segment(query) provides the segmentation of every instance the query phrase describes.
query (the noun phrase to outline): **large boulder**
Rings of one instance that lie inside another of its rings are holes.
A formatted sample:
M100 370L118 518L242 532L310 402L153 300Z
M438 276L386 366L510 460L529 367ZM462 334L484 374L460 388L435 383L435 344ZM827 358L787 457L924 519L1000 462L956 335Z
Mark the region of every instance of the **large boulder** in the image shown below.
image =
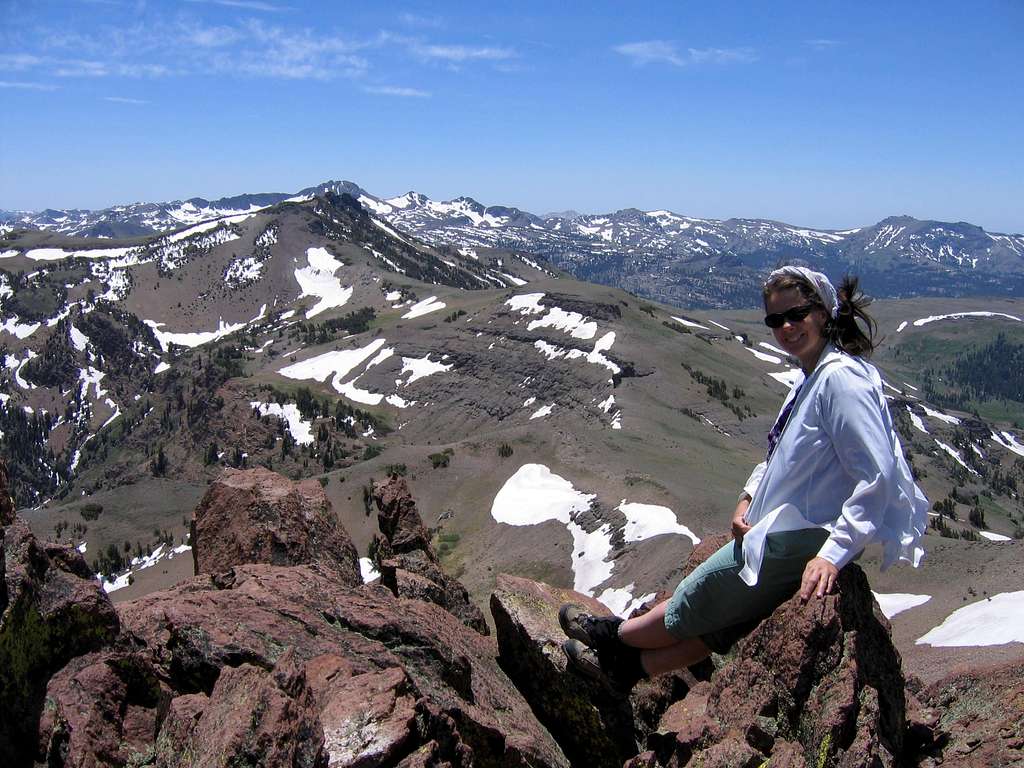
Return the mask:
M430 542L430 534L424 525L413 498L404 479L395 475L385 483L374 489L373 497L378 507L378 523L381 534L374 539L373 547L381 575L381 583L397 596L434 603L455 616L467 626L485 635L490 634L484 615L476 605L471 602L468 592L461 583L443 572Z
M595 615L610 615L607 608L594 599L568 589L563 589L501 573L490 601L490 609L494 619L499 651L499 663L522 692L541 721L553 735L574 765L618 767L637 752L637 741L632 710L628 698L616 695L603 686L576 675L569 668L560 644L566 639L558 623L558 609L563 603L571 602L582 605Z
M22 518L15 515L8 490L6 469L0 462L0 518L4 523L2 538L3 589L0 593L0 699L3 711L0 717L0 765L20 765L31 762L36 750L36 735L48 679L71 659L99 648L117 636L119 624L116 612L77 549L38 541Z
M121 605L123 627L149 649L160 678L168 680L178 694L193 694L185 710L200 728L206 713L194 695L214 696L224 670L244 665L265 670L274 669L286 652L294 653L294 664L306 667L324 734L324 751L331 766L373 765L369 756L385 751L391 758L413 754L436 742L428 751L453 765L566 766L568 761L497 664L493 643L433 604L394 597L388 590L371 586L350 587L341 583L333 572L313 566L244 565L218 575L201 575L175 588Z
M316 563L337 573L343 582L354 585L362 583L356 550L347 532L339 525L321 485L315 479L295 483L272 471L260 467L248 470L227 469L212 483L195 511L192 523L192 539L195 573L215 573L246 563L262 563L285 566Z
M897 765L903 759L906 724L905 684L899 655L891 642L888 623L878 610L863 571L856 565L847 565L840 574L834 594L803 604L797 595L782 605L737 646L708 683L700 684L665 713L657 733L648 742L659 765L758 766L770 759L772 765L860 767Z

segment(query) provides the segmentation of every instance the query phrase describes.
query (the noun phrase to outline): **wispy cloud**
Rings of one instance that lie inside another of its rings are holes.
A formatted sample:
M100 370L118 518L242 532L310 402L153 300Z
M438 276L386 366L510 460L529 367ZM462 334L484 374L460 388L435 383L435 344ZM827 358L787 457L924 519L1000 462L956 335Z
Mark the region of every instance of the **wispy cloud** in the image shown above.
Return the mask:
M410 27L432 29L440 29L445 26L444 22L441 18L434 16L429 17L411 13L403 13L399 15L398 20L402 25Z
M111 96L107 96L102 99L110 102L122 104L135 105L145 105L151 103L147 100L144 100L126 97Z
M270 12L281 12L291 10L291 8L257 0L187 0L185 1L194 4L206 4L257 11Z
M0 88L28 90L43 91L52 91L57 90L58 86L49 84L24 82L0 81Z
M706 48L702 49L690 48L681 51L674 42L661 40L651 40L623 44L613 47L614 51L632 60L635 65L640 66L649 64L664 63L679 67L706 64L747 63L757 61L757 53L751 48Z
M364 86L363 90L368 93L390 96L413 98L428 98L432 95L430 92L408 87L390 86Z
M821 39L813 39L805 40L804 44L816 50L827 50L843 44L840 40L830 39L819 38Z
M13 71L23 71L39 65L43 61L40 57L28 54L18 54L0 53L0 70Z
M509 48L482 46L425 44L417 43L412 46L413 53L425 59L440 60L455 63L462 63L470 61L501 61L516 58L516 52Z

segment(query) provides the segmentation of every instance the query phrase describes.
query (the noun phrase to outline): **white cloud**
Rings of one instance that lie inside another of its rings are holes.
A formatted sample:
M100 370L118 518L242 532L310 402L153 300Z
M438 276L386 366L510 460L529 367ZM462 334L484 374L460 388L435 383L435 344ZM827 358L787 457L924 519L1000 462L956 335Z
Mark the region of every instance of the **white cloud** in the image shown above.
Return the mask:
M126 97L108 96L107 97L103 97L105 101L124 104L137 105L142 105L149 104L150 101Z
M410 13L401 13L398 18L399 22L405 26L423 28L439 29L444 27L444 22L438 17L428 17Z
M813 39L805 40L804 43L808 46L817 50L824 50L842 45L842 41L831 39L820 38L818 39Z
M423 58L441 60L456 63L481 60L500 61L516 58L516 52L508 48L479 46L422 44L416 43L412 49L415 54Z
M670 41L658 40L651 40L624 44L613 47L614 51L631 59L633 63L639 66L655 63L666 63L681 67L690 65L734 63L748 63L757 60L756 52L750 48L709 48L701 49L689 48L684 52L679 50L676 44Z
M0 81L0 88L29 90L46 91L52 91L57 89L57 86L47 84L22 82Z
M281 6L259 0L186 0L187 2L195 4L209 4L242 9L270 12L279 12L291 9L285 6Z
M363 90L369 93L383 95L402 97L423 98L427 98L431 96L430 92L425 91L413 88L394 86L365 86Z

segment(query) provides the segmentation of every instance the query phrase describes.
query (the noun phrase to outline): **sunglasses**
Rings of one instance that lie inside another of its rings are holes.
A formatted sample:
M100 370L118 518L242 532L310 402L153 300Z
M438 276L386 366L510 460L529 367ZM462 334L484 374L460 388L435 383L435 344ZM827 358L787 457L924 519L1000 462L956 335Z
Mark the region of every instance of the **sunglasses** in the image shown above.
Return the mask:
M772 329L782 327L786 321L793 323L801 322L813 311L814 305L810 304L806 304L801 306L793 307L783 312L769 314L765 316L764 321L765 325Z

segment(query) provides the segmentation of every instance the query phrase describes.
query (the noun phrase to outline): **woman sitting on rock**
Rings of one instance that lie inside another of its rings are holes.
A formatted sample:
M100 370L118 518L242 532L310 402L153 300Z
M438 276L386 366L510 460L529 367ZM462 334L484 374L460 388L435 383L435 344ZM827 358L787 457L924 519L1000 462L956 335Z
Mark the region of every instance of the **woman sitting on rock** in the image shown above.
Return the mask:
M864 312L869 300L859 291L857 278L846 277L838 292L825 275L802 267L789 266L773 271L764 286L765 324L772 329L777 345L798 360L803 374L790 392L769 435L766 460L755 468L744 487L732 521L733 539L682 580L672 596L642 616L628 620L590 616L571 604L562 607L559 618L564 632L571 638L562 645L574 668L626 692L642 678L693 665L715 652L723 653L799 589L802 601L831 592L840 570L873 541L884 545L882 569L901 559L917 565L924 554L919 541L926 527L928 502L913 481L885 401L879 372L864 359L874 350L875 322Z

